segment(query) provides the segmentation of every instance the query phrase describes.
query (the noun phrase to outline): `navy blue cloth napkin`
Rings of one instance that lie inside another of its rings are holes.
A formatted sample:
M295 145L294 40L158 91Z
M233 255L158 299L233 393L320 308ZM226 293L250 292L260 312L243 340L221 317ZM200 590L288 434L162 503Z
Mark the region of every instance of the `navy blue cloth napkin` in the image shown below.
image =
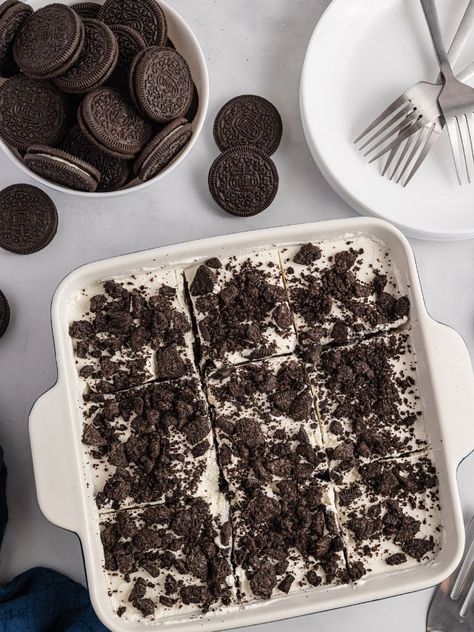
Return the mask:
M0 632L108 632L98 620L92 608L87 591L83 586L52 570L37 567L24 573L5 586L0 586ZM8 520L8 512L6 500L6 483L7 473L3 457L3 452L0 447L0 547Z

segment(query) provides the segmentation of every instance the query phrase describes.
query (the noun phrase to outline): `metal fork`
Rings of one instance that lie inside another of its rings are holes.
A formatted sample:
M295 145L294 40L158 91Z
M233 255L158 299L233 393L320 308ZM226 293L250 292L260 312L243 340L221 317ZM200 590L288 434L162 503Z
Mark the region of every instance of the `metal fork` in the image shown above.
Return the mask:
M386 153L390 152L382 175L387 172L400 148L402 149L399 159L391 175L392 179L398 171L399 182L416 156L416 163L403 184L407 185L426 157L442 131L441 112L437 101L442 85L434 83L420 82L399 97L361 133L355 141L356 144L364 140L360 150L365 151L364 155L368 156L378 149L377 153L370 158L369 162L373 162ZM454 63L458 58L474 26L474 0L470 0L462 19L449 52L449 58ZM474 62L461 73L466 80L474 74Z
M474 519L472 519L466 533L466 547L463 560L456 572L439 586L432 601L427 618L427 632L474 632L474 609L472 601L474 596Z
M445 121L438 103L438 98L442 88L442 84L428 84L438 89L432 91L433 104L425 107L432 107L437 109L437 118L424 125L410 136L399 143L395 143L389 154L382 171L382 176L386 175L390 180L394 180L406 187L417 172L440 137L445 127ZM474 61L458 74L459 80L468 81L474 74ZM426 98L428 93L427 89Z
M421 0L426 19L445 84L439 96L438 101L444 117L450 140L452 152L459 184L463 183L463 166L469 183L471 182L474 165L474 147L473 143L474 131L474 89L458 80L454 74L443 43L436 6L434 0Z

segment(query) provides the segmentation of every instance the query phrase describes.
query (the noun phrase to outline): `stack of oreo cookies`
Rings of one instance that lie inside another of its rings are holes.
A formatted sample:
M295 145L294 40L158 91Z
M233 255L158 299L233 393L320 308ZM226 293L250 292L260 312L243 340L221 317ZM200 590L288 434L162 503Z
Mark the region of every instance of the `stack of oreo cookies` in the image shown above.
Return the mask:
M0 76L7 80L0 86L0 138L21 156L30 170L51 181L75 190L90 192L114 191L153 178L170 164L191 140L192 122L198 110L198 94L187 63L169 40L166 17L156 0L106 0L104 4L93 2L82 2L69 6L57 3L48 5L36 11L20 0L0 0Z
M282 119L274 105L262 97L253 95L242 95L231 100L222 107L216 118L214 126L214 138L222 154L214 161L209 173L209 188L212 196L218 205L230 214L243 217L253 216L265 210L274 200L278 190L279 178L275 164L270 157L279 147L282 136Z

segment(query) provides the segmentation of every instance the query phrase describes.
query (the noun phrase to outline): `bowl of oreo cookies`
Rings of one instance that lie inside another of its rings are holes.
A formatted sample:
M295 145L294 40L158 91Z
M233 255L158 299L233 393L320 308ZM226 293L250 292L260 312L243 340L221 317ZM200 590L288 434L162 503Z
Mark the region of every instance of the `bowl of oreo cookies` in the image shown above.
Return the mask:
M101 2L59 2L51 4L46 0L33 0L28 4L19 0L0 1L0 145L9 158L29 175L43 184L63 192L91 196L120 195L143 188L163 178L189 154L201 131L208 107L209 82L206 64L200 45L189 26L173 9L160 0L105 0Z

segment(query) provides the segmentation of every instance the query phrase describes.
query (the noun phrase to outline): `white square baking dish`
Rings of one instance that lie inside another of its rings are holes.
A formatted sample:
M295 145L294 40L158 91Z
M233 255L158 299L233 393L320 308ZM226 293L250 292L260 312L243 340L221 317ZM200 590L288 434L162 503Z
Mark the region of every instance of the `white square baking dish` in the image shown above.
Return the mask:
M407 240L396 228L380 220L359 218L284 227L213 238L146 251L89 264L74 271L59 286L52 303L52 321L58 368L58 383L37 401L30 415L30 435L38 498L43 514L55 525L77 533L81 540L91 600L97 614L106 627L114 632L167 629L177 632L187 632L194 628L207 632L256 624L388 597L433 586L446 578L459 563L464 547L464 527L456 479L458 464L474 450L474 378L469 353L459 334L430 318L425 307L413 253ZM356 234L372 235L385 243L406 286L411 302L411 335L418 363L418 378L428 432L431 439L439 481L443 533L441 550L434 561L403 571L398 570L371 578L356 585L316 588L229 610L191 618L178 615L147 624L122 620L115 615L107 591L106 577L102 570L103 556L96 510L83 465L81 439L81 414L78 404L78 385L72 347L68 332L68 306L75 293L97 281L119 276L142 269L166 266L184 266L202 258L239 253L249 249L336 238Z

